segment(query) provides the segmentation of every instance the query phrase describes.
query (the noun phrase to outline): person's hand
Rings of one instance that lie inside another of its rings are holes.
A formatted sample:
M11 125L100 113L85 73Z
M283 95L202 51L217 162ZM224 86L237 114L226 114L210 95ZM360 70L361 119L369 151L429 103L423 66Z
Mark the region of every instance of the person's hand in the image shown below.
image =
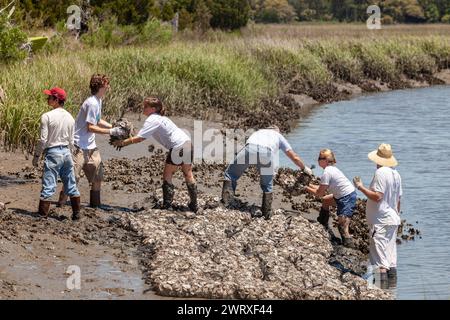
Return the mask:
M303 170L304 173L311 176L313 175L313 173L312 169L306 166L305 166Z
M109 130L111 136L119 137L122 136L126 135L126 133L124 129L120 127L116 127L111 129L110 128L110 132Z
M363 184L360 177L358 176L357 176L353 178L353 182L355 186L358 190L362 187L363 187Z
M121 151L121 150L124 146L124 140L116 140L111 142L114 147L115 147L117 151Z
M36 155L33 157L32 163L33 167L38 167L39 165L39 159L40 157Z

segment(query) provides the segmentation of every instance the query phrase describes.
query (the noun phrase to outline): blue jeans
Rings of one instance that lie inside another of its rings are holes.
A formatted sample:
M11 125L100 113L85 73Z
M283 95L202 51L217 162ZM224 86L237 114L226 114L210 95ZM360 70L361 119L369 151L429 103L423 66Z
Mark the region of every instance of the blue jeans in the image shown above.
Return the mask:
M46 200L50 198L55 194L57 186L58 176L60 176L64 186L65 194L71 197L81 196L77 188L71 152L68 147L61 146L48 149L47 148L44 163L44 171L42 181L41 199Z
M273 153L269 148L248 144L237 154L233 162L228 167L225 172L225 180L231 180L233 190L236 191L237 181L250 165L256 165L260 173L260 185L263 192L272 192L273 188L273 178L274 172Z

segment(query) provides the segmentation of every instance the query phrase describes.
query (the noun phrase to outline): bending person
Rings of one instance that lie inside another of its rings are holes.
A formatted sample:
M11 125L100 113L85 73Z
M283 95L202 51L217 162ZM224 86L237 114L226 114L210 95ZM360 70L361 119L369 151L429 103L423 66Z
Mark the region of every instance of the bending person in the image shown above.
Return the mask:
M128 145L142 142L147 139L153 137L156 141L169 150L163 174L163 207L168 210L172 205L175 187L172 182L173 175L180 167L184 175L190 199L189 207L191 211L197 212L198 208L197 199L197 186L192 172L193 150L191 141L187 134L175 125L168 117L164 116L165 109L162 103L158 98L153 97L149 97L144 100L143 114L148 117L138 135L125 140L120 140L113 142L113 145L120 148Z
M273 188L273 178L276 171L280 149L301 169L307 173L312 174L311 169L305 166L304 162L294 151L286 139L280 132L279 127L272 126L268 128L259 130L252 134L247 141L245 146L236 156L233 162L228 167L225 172L225 176L222 193L222 201L225 206L229 206L233 200L237 185L238 180L250 165L256 165L260 173L260 185L263 192L263 197L261 210L266 220L270 219L272 214Z
M351 181L335 166L336 160L333 152L328 149L320 150L318 161L320 167L325 170L320 180L320 186L308 185L305 190L318 197L322 197L322 207L319 214L318 220L324 227L328 229L330 211L330 207L337 207L338 223L338 229L344 246L353 247L353 239L349 232L349 227L350 221L356 206L357 195L356 190ZM325 195L327 191L331 194Z

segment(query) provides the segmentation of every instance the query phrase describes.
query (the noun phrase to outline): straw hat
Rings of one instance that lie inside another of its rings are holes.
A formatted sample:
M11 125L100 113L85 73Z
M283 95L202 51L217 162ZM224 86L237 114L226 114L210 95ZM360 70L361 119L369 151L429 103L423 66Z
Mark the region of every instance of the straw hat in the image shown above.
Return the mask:
M373 151L368 154L368 158L372 161L381 166L392 167L394 167L398 165L398 163L394 156L393 157L393 152L390 144L381 144L378 148L377 150Z

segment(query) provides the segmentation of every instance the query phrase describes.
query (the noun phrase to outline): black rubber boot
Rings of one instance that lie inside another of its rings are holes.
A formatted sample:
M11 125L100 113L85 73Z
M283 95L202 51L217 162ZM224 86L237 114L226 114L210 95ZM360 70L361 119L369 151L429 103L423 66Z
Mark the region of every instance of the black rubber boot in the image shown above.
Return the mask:
M233 201L234 195L234 193L232 187L232 182L229 180L225 180L223 181L222 198L222 203L227 207L231 205Z
M163 192L163 209L169 209L171 208L174 196L174 190L175 188L173 184L169 183L166 181L164 181L162 186Z
M99 208L101 205L101 191L95 191L91 190L90 193L90 207L95 208Z
M197 185L194 183L187 183L187 187L190 199L191 200L188 206L191 211L195 213L198 211L197 192Z
M384 272L380 272L380 288L384 290L389 289L388 274Z
M79 220L80 218L80 198L79 196L77 197L72 197L70 198L72 210L72 220L75 221Z
M388 277L388 280L389 288L393 289L397 287L397 269L395 268L390 268L387 273Z
M271 192L264 192L263 195L262 205L261 210L263 215L266 220L268 220L271 218L272 214L272 207L273 193Z
M328 229L328 224L330 213L329 211L324 209L325 208L321 208L320 212L319 213L319 217L318 215L317 221L321 224L327 229Z

